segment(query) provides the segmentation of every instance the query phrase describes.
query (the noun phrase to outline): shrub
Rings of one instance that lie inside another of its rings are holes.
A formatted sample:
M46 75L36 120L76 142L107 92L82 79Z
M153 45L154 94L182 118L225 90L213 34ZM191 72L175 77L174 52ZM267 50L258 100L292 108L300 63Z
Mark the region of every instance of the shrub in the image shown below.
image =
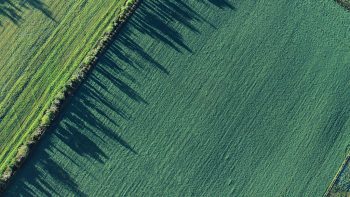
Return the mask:
M18 150L17 157L23 157L24 155L24 157L28 155L28 150L29 150L27 145L22 145Z
M41 125L45 126L49 126L52 122L52 119L53 121L55 115L52 111L48 110L44 115L41 120Z

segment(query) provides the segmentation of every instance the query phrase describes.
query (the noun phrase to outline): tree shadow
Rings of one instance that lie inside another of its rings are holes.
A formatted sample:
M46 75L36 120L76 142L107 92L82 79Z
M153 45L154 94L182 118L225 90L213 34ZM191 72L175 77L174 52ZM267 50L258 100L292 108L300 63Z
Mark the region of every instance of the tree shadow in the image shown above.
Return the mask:
M98 63L77 91L73 97L68 100L64 110L51 128L37 146L23 166L14 177L10 184L7 194L21 193L27 196L35 196L38 191L48 195L58 191L58 184L69 189L74 194L80 196L86 195L79 188L77 180L60 162L65 160L81 169L82 173L89 173L84 167L87 163L81 163L81 159L87 162L103 164L111 157L106 149L119 148L127 154L137 157L138 153L136 148L123 135L122 123L132 120L132 106L139 105L148 105L147 101L138 90L143 85L138 83L138 79L146 77L150 70L159 72L167 76L171 74L166 67L157 61L157 54L148 53L146 46L135 41L135 36L143 36L164 44L179 53L194 53L187 44L184 37L174 25L179 23L190 31L200 35L200 30L192 23L196 21L211 24L202 16L189 6L187 0L173 1L167 0L165 1L143 1L137 11L114 38L103 55L98 58ZM42 4L33 4L37 7ZM49 181L47 177L53 177ZM53 158L51 151L55 154Z
M0 0L0 16L2 16L8 19L13 22L13 23L18 24L18 22L21 18L20 14L21 10L20 7L10 1L6 0ZM2 25L1 21L0 20L0 25Z
M347 160L345 164L344 163L344 168L342 168L340 172L338 177L336 179L334 183L334 185L331 192L335 194L339 192L350 192L350 175L349 177L350 172L350 168L349 163L350 165L350 160Z
M209 2L218 7L221 9L228 8L232 10L235 10L236 8L236 7L226 0L208 0Z
M74 179L74 175L59 162L63 160L67 160L75 165L86 173L90 173L84 168L84 164L76 160L77 156L87 161L96 162L103 164L110 158L106 151L106 144L114 149L118 145L133 155L138 154L132 145L131 145L117 133L120 127L118 123L129 120L130 116L127 111L128 106L122 103L119 105L115 103L119 100L109 91L112 87L108 87L103 84L113 84L115 79L109 77L110 74L115 74L120 71L118 67L112 67L106 76L106 71L97 68L107 66L100 63L94 71L90 73L88 78L78 90L74 97L71 98L65 107L65 111L61 114L49 130L34 150L30 155L28 160L14 177L33 177L29 179L15 178L11 182L21 183L20 185L10 186L18 193L24 196L36 196L38 191L43 194L50 196L53 194L60 195L58 184L61 185L69 190L73 194L79 196L87 196L78 188L78 182ZM124 86L117 84L112 89L120 89L119 93L126 94L129 99L137 103L136 98L143 100L140 96L134 98L137 92L133 90L124 82L130 89L125 93ZM51 157L52 151L61 158L56 160ZM55 181L54 185L47 182L47 178ZM96 74L102 82L96 83ZM51 141L54 141L60 145L53 145ZM68 152L72 152L76 155L74 157ZM11 191L5 195L12 196ZM112 140L116 144L111 144ZM128 92L134 92L132 95Z
M56 22L52 14L52 13L44 3L40 0L0 0L0 15L9 20L15 24L16 24L23 19L21 15L24 9L32 9L41 11L44 15L53 21ZM0 26L2 26L1 20L0 22Z
M152 1L139 8L138 12L133 16L133 20L130 22L133 28L153 38L161 41L174 49L180 53L182 48L189 52L193 52L185 43L183 36L171 25L169 23L179 22L187 27L193 31L199 33L198 29L195 28L189 21L196 20L200 20L198 14L188 6L181 1Z
M63 166L58 163L50 158L50 153L49 155L50 150L40 150L41 157L37 159L36 165L27 166L23 166L23 170L17 174L24 174L27 176L32 177L30 183L21 179L17 180L23 184L18 185L14 185L14 188L17 194L9 194L5 193L5 196L37 196L37 191L33 190L33 187L40 191L40 192L46 196L53 196L51 195L59 196L60 194L59 187L52 185L45 181L44 177L47 178L49 177L50 179L57 180L58 184L64 187L69 189L69 191L78 196L87 196L83 192L78 189L78 184L74 180L70 174L65 170ZM45 169L45 173L43 173L42 169Z
M52 13L44 3L40 0L22 0L20 4L23 7L27 9L34 9L32 8L39 10L47 17L51 19L51 20L56 22L52 15Z
M336 144L334 140L338 139L339 135L344 133L345 128L346 130L346 125L350 118L350 112L348 98L348 94L347 90L343 90L341 94L336 94L335 97L338 101L339 105L335 107L335 112L330 116L325 128L324 129L324 135L322 135L322 141L320 140L322 147L320 151L326 151ZM342 169L340 169L339 176L337 177L331 190L331 195L333 192L335 196L339 192L345 192L350 193L350 160L347 160ZM348 150L345 151L345 157L349 154ZM320 162L325 160L325 158L320 158L319 161ZM345 148L348 149L348 147Z

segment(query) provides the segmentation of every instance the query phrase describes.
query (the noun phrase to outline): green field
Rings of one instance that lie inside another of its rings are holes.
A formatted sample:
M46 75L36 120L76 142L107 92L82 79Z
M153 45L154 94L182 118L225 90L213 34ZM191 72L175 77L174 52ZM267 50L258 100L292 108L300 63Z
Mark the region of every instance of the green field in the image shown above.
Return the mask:
M57 124L43 139L9 186L6 195L43 196L55 195L124 196L307 196L322 196L345 157L345 150L349 143L350 77L350 49L349 42L350 14L333 1L241 0L214 0L200 1L170 0L166 1L144 1L122 31L115 39L102 59L61 115Z
M330 193L336 196L336 194L342 194L345 197L349 196L350 194L350 164L348 159L344 166L341 170L339 175L334 183L334 184ZM331 194L330 196L332 196ZM338 195L340 196L342 195Z
M62 88L87 54L93 47L124 4L126 0L106 0L102 1L84 0L68 0L62 1L46 0L42 1L38 0L0 0L0 49L1 53L0 66L0 174L14 157L20 144L36 129L42 116L56 95Z

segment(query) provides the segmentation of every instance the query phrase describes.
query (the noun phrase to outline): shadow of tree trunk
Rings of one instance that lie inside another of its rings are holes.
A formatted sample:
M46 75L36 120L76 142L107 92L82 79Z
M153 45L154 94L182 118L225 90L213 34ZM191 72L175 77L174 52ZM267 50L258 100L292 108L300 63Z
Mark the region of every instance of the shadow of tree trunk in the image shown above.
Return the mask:
M9 20L13 23L17 25L23 18L22 16L23 10L28 9L38 10L44 14L45 16L54 21L55 21L51 11L48 8L42 1L43 0L0 0L0 26L2 26L2 20L5 19Z

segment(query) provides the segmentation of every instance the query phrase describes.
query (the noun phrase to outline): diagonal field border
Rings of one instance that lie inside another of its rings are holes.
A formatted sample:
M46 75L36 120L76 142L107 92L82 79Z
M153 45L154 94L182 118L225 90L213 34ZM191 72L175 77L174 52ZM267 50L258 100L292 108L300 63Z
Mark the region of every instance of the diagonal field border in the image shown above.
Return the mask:
M10 163L5 171L2 175L0 179L0 193L4 191L9 181L16 171L23 163L28 156L33 147L41 138L44 134L50 127L55 120L65 104L67 99L74 94L74 92L84 80L86 76L91 70L97 62L98 59L104 52L112 38L118 31L124 23L131 15L137 7L140 2L137 0L126 0L123 7L117 17L107 29L103 36L98 41L95 47L91 51L90 53L79 67L74 75L70 78L62 91L57 94L54 100L46 111L41 121L39 126L21 146L19 149L14 161Z

